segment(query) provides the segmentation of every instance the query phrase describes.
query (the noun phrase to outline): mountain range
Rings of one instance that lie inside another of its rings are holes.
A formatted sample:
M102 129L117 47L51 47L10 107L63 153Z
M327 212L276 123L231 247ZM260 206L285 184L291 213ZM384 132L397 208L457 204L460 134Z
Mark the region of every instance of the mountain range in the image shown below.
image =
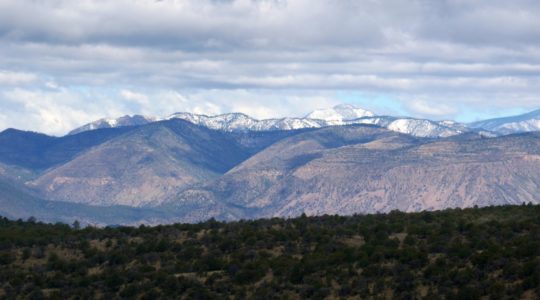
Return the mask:
M381 126L393 131L421 137L447 137L468 132L478 132L488 135L500 135L540 130L540 110L517 116L492 119L468 123L460 123L449 120L437 121L407 117L401 117L377 115L370 111L359 108L349 104L341 104L328 109L321 109L313 111L302 118L292 117L258 120L242 113L231 113L212 116L182 112L173 114L164 118L158 117L135 115L131 116L127 115L116 119L101 119L84 125L71 131L69 135L97 129L142 125L163 120L182 119L211 129L229 131L255 131L290 130L308 128L317 128L340 125L365 124L371 124Z
M68 133L73 134L100 128L112 128L126 126L132 126L173 119L180 119L212 129L226 131L264 131L291 130L309 128L320 128L330 126L360 124L371 124L381 126L397 132L423 137L446 137L470 131L477 131L477 129L469 128L465 125L450 121L435 121L405 117L377 116L372 112L355 107L351 105L343 104L332 108L316 110L301 118L282 118L258 120L241 113L233 113L211 116L183 112L173 114L164 118L152 117L136 115L132 116L124 116L117 119L102 119L82 126Z
M84 223L97 225L186 222L196 222L210 218L232 220L284 216L389 212L395 209L406 211L436 210L451 207L485 206L528 202L540 203L540 141L539 110L520 116L489 120L469 124L402 117L383 116L349 105L342 105L327 109L317 110L301 118L290 118L258 120L239 113L211 116L177 113L165 118L132 116L111 120L103 119L83 126L62 137L9 129L0 133L0 214L13 218L26 218L31 215L43 220L69 222L76 219Z
M510 134L520 132L527 132L536 131L540 130L540 109L522 115L516 116L493 119L475 122L468 125L472 128L479 128L499 133L500 134Z

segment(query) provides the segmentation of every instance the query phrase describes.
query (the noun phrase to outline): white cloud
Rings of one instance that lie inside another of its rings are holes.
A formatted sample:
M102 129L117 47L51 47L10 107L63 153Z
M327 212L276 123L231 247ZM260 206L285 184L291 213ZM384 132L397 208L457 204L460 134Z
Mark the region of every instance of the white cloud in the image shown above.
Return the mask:
M186 92L181 96L184 101L178 102L179 106L175 111L186 111L196 113L211 114L209 115L233 112L242 112L258 119L273 118L288 116L294 117L298 116L302 116L315 109L323 107L328 107L340 103L333 91L311 91L299 90L289 93L270 90L252 90L240 89L232 90L205 89ZM157 96L155 98L166 102L168 98ZM177 96L179 92L168 92Z
M20 89L16 89L11 91L4 93L4 101L10 101L21 106L19 113L14 115L10 120L12 127L29 130L35 130L39 129L49 133L56 134L62 133L69 129L74 124L76 124L77 119L85 119L87 113L83 111L79 111L64 105L58 105L54 102L65 100L68 95L61 93L42 93Z
M538 108L540 91L540 4L533 0L504 1L500 0L458 1L391 0L387 1L236 0L226 1L204 0L82 0L0 1L0 96L0 111L10 111L5 120L10 126L59 133L94 118L133 114L166 115L180 110L211 114L238 111L260 118L301 115L311 109L330 106L340 101L335 95L342 93L359 93L392 98L411 114L450 118L466 113L471 116L490 109L505 110L518 107L523 110ZM17 108L12 105L18 96L24 105Z
M120 93L121 97L125 99L125 100L132 101L141 105L145 105L149 104L149 100L147 96L141 93L138 93L128 90L125 89L120 91Z
M413 100L408 102L408 106L411 111L417 115L420 115L428 117L436 117L446 116L454 114L458 111L458 108L456 107L441 103L431 103L424 100L416 99L418 100Z
M62 135L66 133L70 130L83 124L97 119L103 117L103 112L107 112L111 115L119 116L124 109L123 105L115 105L110 99L102 98L95 94L90 94L82 92L78 93L64 90L33 90L17 88L3 92L0 96L0 103L2 103L4 115L10 127L27 130L38 131L50 134L58 135Z
M124 89L117 91L88 92L84 90L72 91L62 88L54 90L48 89L31 90L27 89L16 88L3 92L0 96L0 102L3 107L0 123L1 128L13 127L26 130L38 131L55 135L62 135L79 126L103 117L113 118L128 114L141 114L162 117L181 111L212 115L233 112L242 112L259 119L289 116L302 116L314 109L332 106L339 103L332 91L322 92L328 96L321 95L321 91L296 91L294 96L269 90L214 90L202 89L182 92L171 90L153 90L144 94ZM131 98L127 102L120 99Z

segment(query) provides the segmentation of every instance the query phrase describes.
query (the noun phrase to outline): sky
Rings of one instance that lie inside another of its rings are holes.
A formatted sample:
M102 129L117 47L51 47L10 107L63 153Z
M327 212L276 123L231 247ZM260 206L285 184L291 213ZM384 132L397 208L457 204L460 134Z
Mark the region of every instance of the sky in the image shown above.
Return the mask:
M385 115L403 115L441 120L452 119L463 122L522 113L540 108L540 0L500 0L386 0L87 0L0 0L0 129L15 128L62 135L74 128L96 119L134 114L165 116L181 111L209 114L243 112L257 118L302 116L315 109L348 103Z

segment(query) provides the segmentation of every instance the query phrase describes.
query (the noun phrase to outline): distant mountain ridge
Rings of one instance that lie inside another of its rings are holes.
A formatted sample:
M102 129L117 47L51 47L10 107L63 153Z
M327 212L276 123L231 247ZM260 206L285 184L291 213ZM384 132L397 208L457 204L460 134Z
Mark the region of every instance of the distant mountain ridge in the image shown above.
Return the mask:
M468 132L483 132L485 136L503 135L522 132L540 131L540 110L517 116L487 120L466 124L448 120L438 121L408 117L385 116L379 115L367 110L348 104L341 104L331 108L315 110L303 117L289 117L258 120L242 113L230 113L212 116L185 112L178 112L163 118L157 117L137 115L131 116L127 115L116 119L101 119L82 126L71 131L69 135L102 128L112 128L128 126L137 126L165 120L180 119L215 130L230 131L264 131L293 130L307 128L319 128L338 125L365 124L371 124L380 126L390 130L419 137L439 138L457 135Z
M516 116L498 118L475 122L468 125L472 128L480 128L491 131L497 132L503 134L507 134L523 132L540 131L540 109L524 114Z
M378 116L372 112L347 104L341 104L332 108L316 110L301 118L290 117L258 120L242 113L231 113L212 116L182 112L176 113L164 118L135 115L122 117L117 119L102 119L85 125L73 130L68 134L74 134L95 129L142 125L163 120L181 119L212 129L226 131L263 131L292 130L308 128L319 128L338 125L365 124L377 125L398 132L420 137L430 137L435 138L452 136L471 131L466 125L451 121L436 121L406 117Z
M72 135L83 132L97 129L110 128L122 127L131 126L144 125L149 123L158 121L160 118L139 115L135 115L131 116L127 115L114 119L108 119L104 118L87 124L73 130L68 133L68 135Z
M188 121L194 124L204 126L211 129L226 131L261 131L284 130L290 130L308 128L318 128L326 125L324 121L300 118L288 118L272 119L258 120L241 113L233 113L211 116L202 115L187 113L175 113L166 119L180 119Z

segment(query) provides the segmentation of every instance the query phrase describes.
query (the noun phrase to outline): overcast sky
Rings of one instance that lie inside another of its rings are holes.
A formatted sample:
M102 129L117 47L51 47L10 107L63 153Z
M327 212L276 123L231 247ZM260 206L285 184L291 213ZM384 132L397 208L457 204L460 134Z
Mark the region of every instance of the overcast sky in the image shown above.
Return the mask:
M406 1L344 0L237 0L0 0L0 130L11 127L60 135L82 124L103 117L116 117L127 114L168 115L178 111L212 114L240 111L258 118L304 115L313 109L327 107L340 103L351 103L378 113L466 121L520 113L540 108L540 0L487 1L413 0Z

